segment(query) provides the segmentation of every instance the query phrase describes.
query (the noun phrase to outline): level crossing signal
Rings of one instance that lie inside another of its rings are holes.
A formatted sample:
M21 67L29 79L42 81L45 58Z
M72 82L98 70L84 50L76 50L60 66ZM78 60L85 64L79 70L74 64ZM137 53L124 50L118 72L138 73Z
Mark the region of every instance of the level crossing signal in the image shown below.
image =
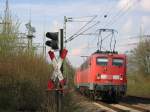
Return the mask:
M54 50L55 50L59 49L58 45L59 47L58 43L60 42L58 42L59 34L58 32L47 32L46 35L47 39L48 38L52 40L47 40L45 43L46 45L50 47Z

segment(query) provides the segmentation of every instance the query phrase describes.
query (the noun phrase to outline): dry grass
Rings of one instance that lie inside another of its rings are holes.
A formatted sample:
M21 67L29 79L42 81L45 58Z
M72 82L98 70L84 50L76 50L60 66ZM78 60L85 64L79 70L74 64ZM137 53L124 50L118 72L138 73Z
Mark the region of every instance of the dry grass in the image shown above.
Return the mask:
M22 54L12 56L8 56L6 57L1 55L0 58L0 104L0 110L4 110L11 109L11 112L14 108L14 110L19 109L32 109L34 110L39 109L46 99L45 98L45 90L47 87L47 81L52 71L52 67L48 64L42 56L37 56L32 54L30 55L24 52L20 53Z
M141 96L150 97L150 76L146 76L137 74L132 75L134 74L130 75L128 75L128 87L127 94L132 95Z

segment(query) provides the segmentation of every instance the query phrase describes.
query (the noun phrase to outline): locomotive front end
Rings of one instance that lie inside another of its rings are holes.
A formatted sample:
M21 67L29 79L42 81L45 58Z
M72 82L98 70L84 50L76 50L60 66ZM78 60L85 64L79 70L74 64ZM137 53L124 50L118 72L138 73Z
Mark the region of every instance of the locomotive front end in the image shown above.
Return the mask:
M95 92L96 96L100 96L104 98L109 96L114 98L119 97L123 97L121 96L125 95L127 87L126 70L126 57L125 55L113 54L107 54L103 55L95 56L95 63L93 71L94 69L95 79Z

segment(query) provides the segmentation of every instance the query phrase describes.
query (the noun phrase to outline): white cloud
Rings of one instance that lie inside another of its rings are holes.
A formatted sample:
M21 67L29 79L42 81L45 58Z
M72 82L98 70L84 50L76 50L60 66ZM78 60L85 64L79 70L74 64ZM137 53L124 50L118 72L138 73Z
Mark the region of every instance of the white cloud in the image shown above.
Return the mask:
M118 3L117 8L123 10L121 11L126 11L127 10L131 7L135 5L136 2L138 2L138 0L120 0Z
M62 28L62 26L60 22L56 20L55 19L52 23L52 27L51 25L50 29L51 27L50 31L55 32L59 31L60 28Z
M150 33L149 28L150 30L150 16L143 16L141 20L141 23L142 27L141 25L142 29L142 33Z
M122 10L123 11L125 11L131 8L137 10L144 11L148 11L149 13L150 9L150 0L119 0L117 7L118 8Z
M82 50L83 49L78 48L76 48L72 50L70 54L70 55L79 56L81 54Z
M122 32L124 33L122 34L130 35L128 34L132 34L133 26L133 21L130 17L125 23L122 28L121 31Z
M145 11L150 11L150 0L140 0L140 4Z
M118 3L117 7L120 9L127 10L128 6L129 6L130 0L120 0Z
M143 16L142 19L142 21L144 25L148 25L149 27L150 21L150 16Z
M31 9L31 13L33 13L35 15L41 15L39 16L43 15L56 16L64 14L69 14L74 15L79 14L81 15L85 13L85 12L90 14L91 13L98 13L96 12L100 11L101 7L100 8L101 4L99 4L91 5L85 2L74 2L71 4L56 4L58 5L54 4L14 4L12 5L12 9L16 10L18 12L25 12L25 11L29 13L30 8Z
M72 49L72 50L69 55L78 56L82 55L85 48L87 48L87 44L84 44L80 46L80 47Z

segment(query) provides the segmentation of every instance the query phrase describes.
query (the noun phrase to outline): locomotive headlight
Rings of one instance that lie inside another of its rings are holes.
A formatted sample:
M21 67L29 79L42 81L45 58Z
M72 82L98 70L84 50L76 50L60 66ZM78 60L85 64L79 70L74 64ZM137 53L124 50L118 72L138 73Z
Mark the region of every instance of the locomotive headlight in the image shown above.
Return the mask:
M120 76L120 80L123 80L123 76L121 74Z
M113 79L118 80L123 80L123 79L122 75L113 75Z
M96 77L97 79L101 79L101 74L98 73Z
M107 79L107 75L103 74L101 75L101 79Z
M107 75L103 74L97 74L97 77L95 78L100 79L107 79Z
M113 79L118 80L120 79L120 75L113 75Z

